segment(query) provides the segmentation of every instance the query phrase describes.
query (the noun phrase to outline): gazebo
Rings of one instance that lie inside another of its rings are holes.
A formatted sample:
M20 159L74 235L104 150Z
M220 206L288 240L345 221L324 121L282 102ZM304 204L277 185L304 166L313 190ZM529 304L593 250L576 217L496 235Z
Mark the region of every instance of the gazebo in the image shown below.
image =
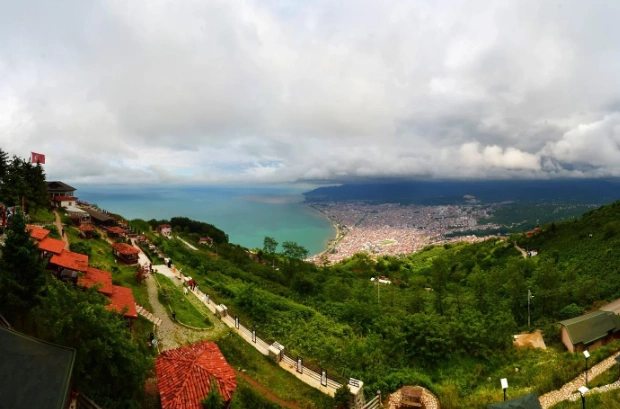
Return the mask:
M113 227L109 227L106 229L109 237L112 238L122 237L126 235L127 232L128 231L120 227L115 226Z
M139 255L140 251L136 248L128 244L124 243L117 243L112 245L113 250L113 254L120 260L125 263L130 264L134 264L138 263L139 259Z
M164 351L157 357L155 365L162 409L202 409L201 400L205 398L213 388L217 388L225 404L229 407L232 396L237 386L237 383L234 372L215 343L208 341L203 341L184 347Z
M83 224L78 228L80 232L80 233L83 237L88 239L92 238L93 232L95 232L95 228L91 225L87 224Z
M423 389L419 387L409 386L404 386L401 391L401 401L400 408L423 408L425 407L422 401L422 397Z

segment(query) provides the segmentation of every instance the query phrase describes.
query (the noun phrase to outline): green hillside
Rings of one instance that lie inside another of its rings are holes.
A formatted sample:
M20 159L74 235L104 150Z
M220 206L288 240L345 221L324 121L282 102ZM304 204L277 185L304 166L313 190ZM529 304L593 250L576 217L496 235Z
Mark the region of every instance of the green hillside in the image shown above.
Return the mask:
M620 257L615 250L620 243L620 203L614 203L570 221L543 226L535 236L515 236L505 240L491 240L476 244L462 244L431 247L405 258L382 257L374 261L362 253L330 267L321 268L278 254L258 253L260 262L253 260L243 248L226 243L194 252L175 239L165 243L166 252L181 267L196 278L200 288L228 306L247 326L254 326L261 337L283 343L289 351L341 375L365 380L368 396L378 389L387 394L402 385L414 383L427 386L437 394L446 408L473 408L500 399L499 378L510 376L512 393L535 391L542 393L556 388L580 373L583 365L582 358L565 352L559 338L558 320L577 315L601 302L620 296L620 282L617 278ZM549 349L545 351L517 350L512 345L512 336L527 329L527 290L532 290L531 329L542 329ZM539 256L525 259L513 245L514 240L524 248L539 250ZM382 275L392 280L393 285L376 287L369 279ZM620 346L612 344L595 354L593 364ZM186 235L187 240L196 242L198 236ZM515 375L514 367L522 369Z

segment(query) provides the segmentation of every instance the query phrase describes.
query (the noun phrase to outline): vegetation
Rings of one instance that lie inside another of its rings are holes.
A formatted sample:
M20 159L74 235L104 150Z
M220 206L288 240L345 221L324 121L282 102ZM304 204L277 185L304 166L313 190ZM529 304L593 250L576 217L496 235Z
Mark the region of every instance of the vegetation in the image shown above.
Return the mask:
M203 291L223 303L248 326L254 326L262 338L279 340L290 351L344 376L363 379L369 396L378 389L388 393L403 385L413 383L428 387L439 396L445 408L478 407L502 398L497 384L499 377L510 377L513 394L534 389L543 393L558 387L579 374L582 369L581 359L567 352L561 343L557 321L593 308L598 303L620 297L620 258L614 251L620 244L620 202L584 214L582 218L544 226L532 237L516 235L507 240L496 239L476 244L449 244L433 247L405 257L380 257L375 260L362 253L329 267L322 268L299 261L290 251L273 255L277 269L260 257L270 258L264 250L255 261L242 249L226 243L209 250L192 251L174 240L165 243L165 252L195 278ZM530 308L533 327L542 329L550 349L546 352L534 350L517 350L512 345L512 335L527 329L528 313L528 288L535 295ZM525 259L513 245L515 241L525 249L537 248L540 256ZM378 275L386 275L394 284L377 288L369 279ZM599 353L592 364L619 347L613 344Z
M217 380L212 377L211 380L211 384L216 386L211 388L208 394L201 402L204 408L205 409L224 409L225 405L222 396L219 392L217 385Z
M33 164L25 160L14 155L10 161L7 152L0 149L0 197L5 205L10 207L22 204L22 199L25 206L25 213L36 212L40 209L46 208L49 202L47 194L47 187L45 179L45 174L40 163Z
M252 386L243 379L237 379L238 385L231 401L231 409L282 409L282 406L279 405L270 401L266 398L258 391L252 388Z
M158 291L158 296L159 300L163 305L168 306L169 314L176 313L176 320L187 325L199 328L208 328L212 326L208 318L196 309L196 308L182 292L180 288L173 283L170 279L164 276L159 276L157 279L161 286Z

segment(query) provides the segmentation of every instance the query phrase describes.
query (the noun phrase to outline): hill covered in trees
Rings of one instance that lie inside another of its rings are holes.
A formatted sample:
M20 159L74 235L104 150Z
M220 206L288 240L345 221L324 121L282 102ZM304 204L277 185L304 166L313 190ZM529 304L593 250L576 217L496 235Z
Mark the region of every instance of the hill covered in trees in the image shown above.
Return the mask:
M459 244L430 247L406 257L381 257L375 261L362 253L332 266L319 267L296 260L288 261L281 251L262 251L258 262L241 247L225 243L207 250L193 251L174 239L165 245L167 254L197 279L200 288L223 302L245 322L256 327L261 337L279 341L290 351L342 375L365 380L369 395L378 389L389 392L404 384L419 383L436 392L446 408L473 408L498 399L500 390L495 384L500 377L510 376L513 394L535 390L541 393L555 389L582 371L582 359L563 351L556 322L579 314L620 296L620 256L616 250L620 244L620 203L616 202L570 221L545 225L534 236L519 235L472 244ZM534 295L531 307L531 329L541 328L554 354L531 350L516 350L512 344L513 335L528 329L528 288ZM514 244L539 250L539 256L525 259ZM394 284L377 288L369 278L385 275ZM607 350L593 354L600 359ZM516 376L514 367L523 369Z

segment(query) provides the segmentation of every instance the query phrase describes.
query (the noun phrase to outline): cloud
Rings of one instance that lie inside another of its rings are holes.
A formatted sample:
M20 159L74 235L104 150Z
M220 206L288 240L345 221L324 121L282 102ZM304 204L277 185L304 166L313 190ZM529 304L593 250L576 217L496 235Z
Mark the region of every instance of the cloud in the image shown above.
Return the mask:
M198 1L93 1L62 0L52 3L40 0L26 4L6 1L0 19L0 147L25 157L32 150L48 154L47 176L72 182L178 183L298 183L306 181L343 181L362 178L527 178L620 176L619 124L620 54L614 40L620 36L620 27L616 23L620 3L509 1L490 4L482 0L433 2L421 1L319 0L310 2L242 0Z

